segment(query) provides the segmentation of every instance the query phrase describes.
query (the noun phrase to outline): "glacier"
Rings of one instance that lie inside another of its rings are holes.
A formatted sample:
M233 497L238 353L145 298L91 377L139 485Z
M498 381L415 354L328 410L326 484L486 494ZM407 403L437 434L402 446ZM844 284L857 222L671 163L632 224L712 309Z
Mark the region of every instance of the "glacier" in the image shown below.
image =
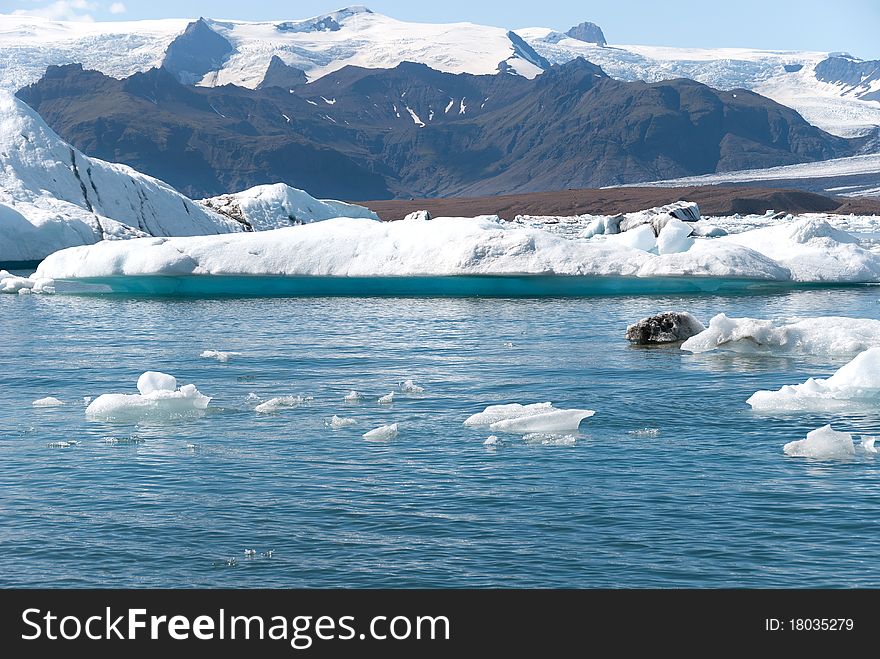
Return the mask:
M229 84L255 88L263 82L272 61L302 71L310 82L348 65L370 68L392 68L404 61L418 62L449 73L492 74L503 70L533 79L549 66L581 57L602 67L610 76L623 80L655 81L686 77L722 90L749 89L797 110L809 122L841 137L864 135L880 127L880 101L860 98L861 87L822 79L817 68L834 54L826 51L781 51L741 48L696 48L611 44L604 46L587 43L546 27L507 29L470 23L431 24L400 21L358 5L306 19L266 21L168 19L159 21L73 22L0 13L0 87L12 92L39 79L48 66L77 63L120 79L162 65L169 46L196 22L230 45L231 52L203 70L192 72L189 81L210 86ZM466 108L465 99L454 99L456 107Z

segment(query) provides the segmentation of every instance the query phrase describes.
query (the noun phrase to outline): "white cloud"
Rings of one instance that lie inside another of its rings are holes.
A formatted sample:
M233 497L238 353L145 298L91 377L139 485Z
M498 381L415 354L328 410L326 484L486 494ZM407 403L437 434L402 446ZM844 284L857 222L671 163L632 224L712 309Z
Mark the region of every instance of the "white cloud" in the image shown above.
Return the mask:
M115 2L110 5L109 10L111 14L121 14L126 13L127 9L124 3L120 2Z
M97 3L89 0L58 0L47 5L31 9L14 11L13 14L20 15L40 16L56 20L87 21L93 21L92 16L87 12L94 11L98 8Z

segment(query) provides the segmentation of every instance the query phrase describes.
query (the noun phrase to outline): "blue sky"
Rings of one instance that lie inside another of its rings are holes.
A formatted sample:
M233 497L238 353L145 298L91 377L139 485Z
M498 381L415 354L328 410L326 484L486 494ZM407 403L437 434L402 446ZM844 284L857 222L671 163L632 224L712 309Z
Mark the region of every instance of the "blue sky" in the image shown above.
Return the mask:
M374 10L402 20L433 22L467 21L511 28L538 26L565 29L583 20L593 21L602 27L609 42L703 47L730 46L782 49L845 51L866 59L880 58L880 1L874 0L678 0L629 1L625 0L519 2L488 0L443 0L439 2L420 2L416 0L374 0L362 3ZM0 14L20 10L63 18L90 18L96 20L189 17L237 18L254 20L303 18L330 11L344 5L346 0L267 1L205 0L0 0Z

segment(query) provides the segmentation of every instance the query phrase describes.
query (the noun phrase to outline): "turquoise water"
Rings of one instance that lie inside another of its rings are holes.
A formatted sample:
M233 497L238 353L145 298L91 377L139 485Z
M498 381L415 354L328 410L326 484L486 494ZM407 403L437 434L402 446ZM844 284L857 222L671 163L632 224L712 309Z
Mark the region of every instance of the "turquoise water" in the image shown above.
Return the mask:
M880 460L869 457L827 462L787 458L781 446L826 423L857 433L880 433L880 410L830 416L809 414L755 415L744 402L752 392L829 374L849 359L814 356L691 355L675 349L637 349L622 340L626 324L662 309L687 309L705 321L717 312L738 316L845 315L880 318L876 287L728 296L607 297L576 299L374 299L336 298L161 299L116 297L0 296L0 586L432 587L437 586L880 586L876 549L880 531ZM206 415L195 419L112 424L85 421L83 396L135 391L137 376L148 368L168 372L214 398ZM530 444L506 435L495 449L483 446L488 430L462 427L462 420L491 403L549 401L561 406L596 409L572 446ZM252 394L262 400L281 395L312 395L312 403L275 414L257 415ZM409 377L426 388L424 395L402 395L389 407L375 402ZM361 433L396 421L401 434L390 442L365 442ZM226 364L198 357L205 348L243 352ZM333 413L357 419L357 426L334 431L323 424ZM51 394L67 402L62 408L35 409L30 402ZM362 404L345 404L341 399L352 388L368 396ZM48 446L63 441L79 443L64 449Z

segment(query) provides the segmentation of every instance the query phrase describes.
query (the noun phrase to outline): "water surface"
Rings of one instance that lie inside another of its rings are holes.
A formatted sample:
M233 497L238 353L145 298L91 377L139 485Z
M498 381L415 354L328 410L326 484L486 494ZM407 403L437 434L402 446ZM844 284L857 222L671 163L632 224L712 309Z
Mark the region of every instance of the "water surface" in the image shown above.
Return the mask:
M787 458L781 446L830 421L837 429L880 434L880 409L833 415L753 413L744 402L754 391L830 374L848 358L798 355L778 357L632 348L622 338L627 324L659 310L687 309L705 322L716 313L772 318L800 315L845 315L880 318L875 287L731 296L614 297L574 299L157 299L116 297L0 296L0 586L322 587L571 586L880 586L875 550L880 531L880 461L868 457L832 462ZM114 424L85 421L83 397L134 391L138 374L149 369L169 372L214 398L205 417L187 420ZM544 402L595 409L572 446L529 444L509 435L494 449L483 446L488 430L462 427L462 420L490 404ZM258 400L297 394L315 397L309 405L267 416L252 411ZM426 388L424 395L402 395L389 407L374 402L409 377ZM389 443L365 442L363 432L396 421L401 434ZM225 364L198 356L206 348L244 353ZM333 414L357 419L357 426L334 431L323 424ZM34 409L30 402L51 394L67 402L63 408ZM351 388L365 393L365 402L352 406L341 399ZM50 443L78 441L67 449Z

